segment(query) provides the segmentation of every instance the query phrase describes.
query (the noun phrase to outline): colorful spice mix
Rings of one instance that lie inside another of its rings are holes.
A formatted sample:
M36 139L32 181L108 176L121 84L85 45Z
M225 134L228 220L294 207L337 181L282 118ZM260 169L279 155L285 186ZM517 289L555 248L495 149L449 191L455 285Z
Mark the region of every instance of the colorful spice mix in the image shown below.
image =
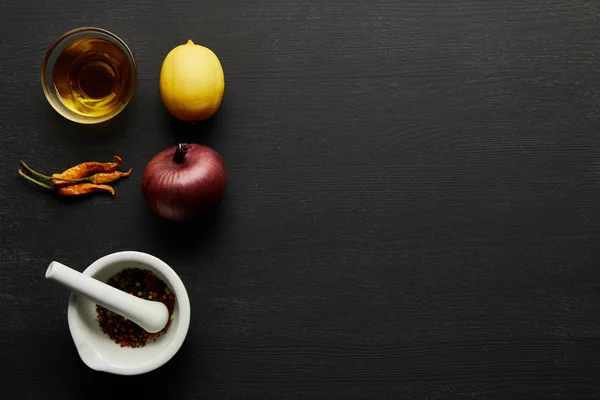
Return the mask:
M170 317L164 329L156 333L149 333L133 322L99 305L96 305L97 316L97 320L102 331L109 336L111 340L123 347L131 347L135 348L144 346L148 343L156 340L159 336L167 331L173 319L173 312L176 300L176 297L163 281L157 278L151 271L136 268L132 269L125 269L108 280L107 284L143 299L155 301L160 301L166 305L169 312Z

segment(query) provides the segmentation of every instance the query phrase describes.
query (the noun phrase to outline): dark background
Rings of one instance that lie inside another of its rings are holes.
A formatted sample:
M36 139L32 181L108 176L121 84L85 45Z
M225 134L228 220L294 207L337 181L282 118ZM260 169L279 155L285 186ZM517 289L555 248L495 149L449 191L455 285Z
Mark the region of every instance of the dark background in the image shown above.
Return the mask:
M600 2L578 0L404 1L156 1L11 0L0 3L0 372L4 399L107 399L116 390L133 398L230 399L465 399L526 398L571 399L600 397L600 134L597 129L600 118ZM99 257L120 250L140 250L162 258L181 275L192 301L192 324L185 344L172 362L144 376L122 377L94 372L81 363L69 335L66 319L67 291L43 279L47 264L54 259L81 270ZM91 25L111 30L129 43L139 63L139 85L133 102L115 120L96 126L76 125L59 116L44 99L39 78L43 54L56 38L72 28ZM221 208L208 222L186 226L163 223L146 205L140 185L143 167L158 152L183 140L207 144L220 153L228 166L229 186ZM227 85L221 110L210 121L192 126L177 122L164 110L157 85L161 63L168 51L190 39L211 49L221 58ZM134 167L134 175L116 184L116 197L99 194L72 201L61 200L21 180L16 173L20 158L49 173L86 160L110 160L114 153L123 157L125 168Z

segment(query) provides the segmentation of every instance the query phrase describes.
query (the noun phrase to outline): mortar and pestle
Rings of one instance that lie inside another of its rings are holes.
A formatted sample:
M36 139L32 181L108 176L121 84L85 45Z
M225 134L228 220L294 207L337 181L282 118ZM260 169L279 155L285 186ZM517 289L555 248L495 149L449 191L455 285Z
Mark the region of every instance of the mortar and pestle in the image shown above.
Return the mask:
M83 362L92 369L120 375L133 375L145 373L160 367L172 358L183 344L189 328L190 318L190 304L186 289L181 280L174 270L161 260L148 254L134 251L126 251L111 254L99 259L81 273L56 261L51 262L46 272L46 278L66 287L72 291L68 306L68 324L74 343ZM110 277L128 268L137 268L150 271L167 285L176 297L176 302L173 312L173 319L167 331L163 333L155 340L140 348L121 347L113 342L100 328L96 320L96 303L134 322L149 333L159 332L165 327L169 318L167 307L161 302L142 299L115 288L105 283Z

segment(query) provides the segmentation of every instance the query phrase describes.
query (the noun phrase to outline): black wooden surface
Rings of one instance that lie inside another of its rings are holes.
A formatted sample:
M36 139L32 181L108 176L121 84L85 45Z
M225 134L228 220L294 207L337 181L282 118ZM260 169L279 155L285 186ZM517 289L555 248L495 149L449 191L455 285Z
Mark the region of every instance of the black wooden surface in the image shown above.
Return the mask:
M230 399L463 399L528 398L571 399L600 397L600 95L600 2L577 0L502 0L256 1L59 1L8 0L0 4L0 368L2 399L107 399L116 387L133 398ZM81 270L99 257L122 249L153 253L174 267L189 289L193 320L185 345L170 363L147 375L125 378L95 372L82 365L70 340L66 320L67 292L43 279L46 264L55 259ZM42 57L52 41L68 29L93 25L113 31L130 44L139 64L139 85L133 102L114 120L98 126L78 126L60 117L44 99L39 79ZM230 182L221 210L207 223L181 227L163 222L145 205L140 186L142 169L155 153L182 140L202 142L220 152L228 167ZM162 106L157 85L161 62L168 51L189 38L212 49L221 58L227 80L223 106L212 120L192 127L173 120ZM19 158L47 172L83 161L108 159L119 153L135 175L117 184L117 196L98 195L74 201L62 201L23 182L16 174Z

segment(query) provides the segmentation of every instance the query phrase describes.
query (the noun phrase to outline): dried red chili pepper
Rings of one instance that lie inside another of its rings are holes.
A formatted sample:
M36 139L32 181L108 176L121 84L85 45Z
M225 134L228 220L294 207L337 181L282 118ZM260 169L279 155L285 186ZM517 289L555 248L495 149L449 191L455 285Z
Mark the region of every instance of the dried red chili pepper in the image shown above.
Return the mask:
M81 183L63 187L58 188L52 185L43 183L38 181L27 175L20 169L18 171L21 176L35 184L48 190L52 191L56 191L59 195L64 196L72 196L85 194L94 192L103 191L107 191L114 195L115 193L114 189L110 186L106 185L99 185L91 183Z
M78 179L82 178L87 177L94 174L104 172L110 172L114 170L120 166L122 161L120 157L115 155L114 157L116 161L108 163L92 162L85 162L72 167L66 170L59 174L53 174L51 178L58 179Z
M57 191L59 195L64 196L73 196L85 194L94 192L103 191L107 191L111 193L111 195L115 195L115 191L111 186L107 185L102 185L90 183L81 183L59 188Z
M117 180L123 177L127 177L131 175L133 169L129 169L131 170L125 172L119 171L115 171L102 173L98 173L84 178L66 181L64 180L53 179L53 184L57 186L65 186L80 182L89 182L95 184L103 184L112 182Z
M55 176L60 174L55 174L51 177L40 173L34 170L23 161L20 161L23 168L33 175L44 180L52 181L53 184L57 186L65 186L74 184L87 182L97 184L103 184L115 181L123 177L127 177L131 175L132 169L125 172L116 170L109 172L98 173L88 176L76 179L66 178L60 179L56 179Z

